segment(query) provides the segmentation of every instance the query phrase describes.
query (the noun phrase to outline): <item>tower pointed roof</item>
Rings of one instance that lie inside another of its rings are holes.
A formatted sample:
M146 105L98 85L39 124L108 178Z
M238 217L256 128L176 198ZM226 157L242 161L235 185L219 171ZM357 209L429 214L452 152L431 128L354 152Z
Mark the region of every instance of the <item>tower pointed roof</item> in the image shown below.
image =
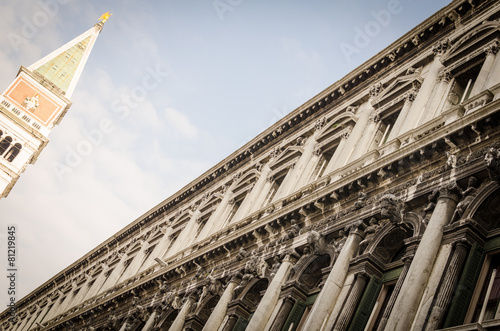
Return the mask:
M103 27L104 23L107 19L105 19L96 24L90 29L28 67L35 75L40 76L49 81L54 85L69 99L72 94L97 38Z

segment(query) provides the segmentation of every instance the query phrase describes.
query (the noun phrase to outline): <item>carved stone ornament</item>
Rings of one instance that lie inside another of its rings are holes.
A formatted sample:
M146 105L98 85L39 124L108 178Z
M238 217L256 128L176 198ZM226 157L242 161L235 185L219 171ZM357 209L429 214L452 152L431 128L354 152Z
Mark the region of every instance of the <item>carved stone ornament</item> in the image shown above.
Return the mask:
M443 55L446 50L448 49L450 43L447 39L445 40L444 40L437 42L435 46L433 46L432 50L435 56L439 56Z
M500 182L500 150L497 149L492 147L488 149L485 155L484 160L489 176L491 180L496 182Z
M383 226L377 219L373 217L369 220L369 224L365 230L364 232L365 236L365 238L360 242L359 247L359 254L361 254L365 252L367 246L371 243L376 235L381 229Z
M352 130L353 129L349 128L347 129L346 130L346 131L342 133L341 137L343 138L341 139L345 139L349 138L350 134L351 134Z
M452 77L452 75L447 71L440 71L438 74L438 81L448 83L451 81Z
M271 150L270 154L270 158L273 159L278 157L281 152L281 147L275 147Z
M362 192L359 192L358 195L358 199L354 204L354 209L360 209L366 206L366 193Z
M274 277L278 271L279 267L281 266L281 262L279 256L274 256L273 261L273 263L271 267L270 274L271 277Z
M234 290L236 295L240 295L239 294L250 282L255 276L253 274L249 273L245 274L241 277L241 280L238 286L236 286Z
M420 74L421 70L421 68L415 69L417 68L411 67L409 67L406 71L406 75L416 74L414 73Z
M320 255L325 253L327 246L326 240L325 240L324 236L317 232L313 230L308 233L307 238L307 242L310 248L312 253Z
M370 90L369 93L370 97L374 98L377 97L382 90L382 84L380 83L376 83L378 84L373 85Z
M381 210L380 212L382 217L388 218L391 222L396 223L401 223L403 220L403 204L395 195L391 194L385 194L381 199L381 204L380 206Z
M346 112L353 113L351 114L356 114L359 108L359 106L349 106L346 108Z
M334 247L337 254L341 251L347 239L347 232L344 230L339 230L338 237L332 243Z
M499 47L499 43L496 39L494 42L488 45L484 48L484 52L488 55L496 55L498 51Z
M472 176L468 178L468 187L464 190L459 190L462 196L462 200L457 204L456 209L452 217L452 222L453 222L461 218L468 206L472 203L476 196L477 191L478 181L476 177Z
M303 146L305 144L306 140L306 138L302 137L298 137L296 140L296 146Z
M315 126L315 130L320 130L326 125L327 121L326 117L323 117L321 118L317 120L316 119Z
M376 123L378 123L380 120L380 116L377 111L374 111L370 114L369 119L370 121Z

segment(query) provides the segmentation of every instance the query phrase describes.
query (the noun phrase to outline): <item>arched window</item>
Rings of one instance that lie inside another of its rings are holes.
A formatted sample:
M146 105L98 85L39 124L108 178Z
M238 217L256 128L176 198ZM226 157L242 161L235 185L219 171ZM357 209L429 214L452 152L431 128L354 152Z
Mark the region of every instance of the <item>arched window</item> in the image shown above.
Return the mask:
M22 147L22 145L18 143L15 144L9 149L6 154L5 157L6 158L8 162L12 162L16 157L19 153Z
M6 137L0 141L0 155L3 155L5 152L10 146L12 142L12 138L8 136Z

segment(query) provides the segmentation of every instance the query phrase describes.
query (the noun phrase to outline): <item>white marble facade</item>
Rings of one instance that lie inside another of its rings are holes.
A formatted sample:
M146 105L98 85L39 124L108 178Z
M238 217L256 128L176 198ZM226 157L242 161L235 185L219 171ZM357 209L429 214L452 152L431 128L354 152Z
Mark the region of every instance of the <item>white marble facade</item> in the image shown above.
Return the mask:
M259 135L185 188L156 206L20 301L17 320L10 322L8 311L3 311L0 321L4 330L308 330L497 330L500 326L500 276L496 277L500 261L500 96L500 4L495 1L454 1L383 51Z

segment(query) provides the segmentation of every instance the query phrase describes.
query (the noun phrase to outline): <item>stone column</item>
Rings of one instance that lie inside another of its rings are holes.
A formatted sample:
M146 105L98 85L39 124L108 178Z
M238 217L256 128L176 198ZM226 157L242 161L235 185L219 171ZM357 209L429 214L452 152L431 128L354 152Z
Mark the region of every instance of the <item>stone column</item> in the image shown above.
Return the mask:
M356 140L356 146L351 156L350 160L355 160L362 156L369 151L370 143L372 140L373 133L374 133L377 126L372 115L372 114L377 112L376 111L370 102L374 99L370 98L369 100L361 105L360 106L357 112L358 120L355 125L351 134Z
M437 81L437 86L434 91L426 107L426 111L422 115L419 120L417 127L439 115L439 111L441 110L443 104L446 100L446 96L445 94L449 86L452 77L450 73L445 71L439 73Z
M348 157L349 152L346 150L345 151L346 147L347 141L349 137L349 134L344 134L341 138L340 142L337 147L331 159L325 169L324 174L327 175L333 171L334 170L339 168L343 166L346 161Z
M146 240L142 239L140 243L141 244L141 248L140 250L135 256L127 270L127 273L131 276L124 275L124 279L136 274L144 261L146 257L146 251L149 246L149 244Z
M250 330L263 330L267 323L278 301L282 285L287 281L293 262L293 258L289 255L287 255L282 262L279 268L268 287L249 323L247 329Z
M303 147L303 152L300 158L292 171L293 171L292 175L290 179L290 184L287 191L283 193L285 196L293 192L297 189L303 186L308 178L303 178L311 171L306 171L306 169L311 168L311 164L314 168L314 164L311 161L314 156L314 148L317 142L312 134L306 141Z
M449 306L460 276L462 268L468 253L467 241L464 239L454 243L455 249L448 267L438 294L428 322L426 328L426 330L430 331L438 329Z
M179 312L179 313L170 327L169 331L182 331L183 327L184 327L184 323L186 320L187 315L191 312L191 308L196 301L196 300L193 295L188 295L186 301Z
M239 317L235 314L232 314L228 316L228 319L222 331L232 331Z
M347 329L352 318L363 293L366 287L368 276L364 273L360 273L356 275L356 279L354 284L340 315L335 326L334 331L342 331Z
M490 70L488 78L485 85L485 89L488 89L497 84L500 82L500 56L496 55L495 55L495 59L493 64ZM499 44L498 42L492 45L492 52L495 54L498 52Z
M414 128L417 124L419 120L426 111L428 102L435 86L438 75L440 70L443 66L441 62L441 57L447 49L448 43L446 42L438 42L433 48L434 58L431 64L413 104L405 121L402 125L399 134L404 133Z
M227 309L229 303L233 298L234 294L234 290L238 283L238 281L236 278L232 278L228 283L226 288L223 293L202 330L203 331L210 331L219 329L226 315Z
M194 204L190 207L192 212L190 218L185 227L181 231L178 237L168 251L166 256L169 257L189 246L195 238L196 231L199 225L198 220L201 213L199 209L199 205Z
M438 252L441 246L441 242L443 234L443 229L451 220L457 204L457 195L451 192L456 189L456 184L453 183L448 185L444 185L439 188L439 197L436 205L425 232L416 251L414 259L403 284L401 290L402 295L397 298L392 312L387 323L387 330L398 330L405 331L410 330L411 325L419 306L419 303L428 281Z
M262 194L266 186L267 180L271 171L270 166L266 164L261 167L259 177L256 182L250 193L248 193L248 197L244 199L246 200L241 204L240 208L242 211L240 219L246 216L259 209L264 201L266 197L267 193Z
M47 311L48 310L50 305L51 305L52 301L50 298L47 298L47 302L48 301L42 309L41 313L38 315L34 322L35 324L33 325L36 325L36 323L40 323L40 325L43 321L44 316L46 315Z
M221 200L219 204L208 220L203 230L199 233L199 238L205 238L218 231L222 225L223 221L227 216L227 212L229 204L231 197L231 190L234 185L234 180L233 183L230 187L223 187L220 193L218 192L214 194L220 196Z
M138 272L144 271L146 269L154 263L157 263L152 261L156 258L162 259L166 252L165 252L170 243L170 238L169 238L172 233L173 229L170 226L165 229L160 230L163 234L162 238L161 238L151 254L150 255Z
M154 326L156 317L161 313L161 310L157 308L156 310L155 308L149 317L145 325L142 330L143 331L151 331Z
M192 306L196 301L194 297L190 295L189 294L186 301L179 312L173 323L169 329L169 331L182 331L187 315L189 314Z
M61 303L60 299L63 294L61 290L59 289L54 289L53 296L50 297L53 303L52 307L49 310L47 314L44 319L46 321L48 321L57 314L59 307ZM57 299L53 297L57 295ZM57 292L58 294L54 293Z
M351 230L343 247L333 266L327 279L313 306L310 314L303 329L310 331L317 331L321 330L323 325L328 319L335 305L336 301L345 281L349 267L349 263L358 250L362 235L358 228L363 222L359 221L351 226Z
M413 254L412 256L408 256L403 258L404 266L396 284L386 307L383 313L382 318L376 331L384 331L389 317L391 313L397 298L399 295L400 291L405 279L411 264L413 258Z
M495 56L498 50L498 46L496 43L486 47L484 50L486 54L486 58L476 79L474 85L470 94L470 97L474 96L482 91L486 88L486 84L495 61Z
M117 254L121 255L120 260L116 266L111 272L110 274L104 282L101 288L103 292L104 291L114 286L120 278L123 271L127 266L126 263L128 260L128 255L124 253L119 253Z
M98 294L99 289L101 288L103 284L106 280L106 272L107 274L109 268L105 261L101 263L102 267L102 270L98 276L97 277L92 286L86 294L82 300L83 301L84 301L88 299L97 294Z
M120 331L126 331L131 323L130 320L130 318L126 318L124 322L119 330Z
M276 318L271 327L269 331L280 331L284 325L286 321L295 302L294 298L291 295L287 296L283 299L284 301L278 313Z
M396 120L387 140L390 141L398 136L402 133L402 129L406 122L409 112L418 92L418 87L415 86L406 96L403 106L401 110L397 119Z

